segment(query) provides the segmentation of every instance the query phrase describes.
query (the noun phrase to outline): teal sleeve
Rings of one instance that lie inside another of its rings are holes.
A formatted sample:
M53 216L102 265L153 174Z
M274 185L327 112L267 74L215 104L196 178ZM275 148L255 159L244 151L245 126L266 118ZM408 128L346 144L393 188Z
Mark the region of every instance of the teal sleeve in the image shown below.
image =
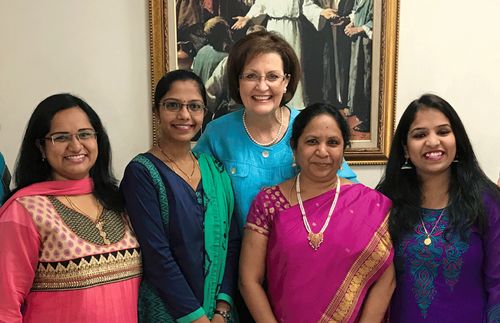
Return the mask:
M224 301L228 303L231 307L232 308L234 303L232 297L230 295L223 293L219 293L217 297L217 300Z
M353 182L358 183L357 177L356 173L352 170L344 159L342 165L337 174L341 177L349 180Z
M200 318L206 314L203 308L201 307L187 315L184 316L180 318L176 319L176 322L181 323L189 323Z

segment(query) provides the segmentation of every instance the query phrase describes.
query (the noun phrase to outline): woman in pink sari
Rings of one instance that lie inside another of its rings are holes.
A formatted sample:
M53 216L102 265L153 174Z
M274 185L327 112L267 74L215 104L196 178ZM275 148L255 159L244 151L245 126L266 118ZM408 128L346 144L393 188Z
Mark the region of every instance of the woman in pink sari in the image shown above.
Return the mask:
M392 203L381 194L361 184L355 184L336 175L343 159L343 150L349 142L348 126L338 110L328 104L315 104L303 110L296 119L293 128L291 143L296 161L301 170L297 176L276 186L263 189L254 200L248 216L240 261L240 289L250 311L257 322L378 322L382 321L394 288L393 249L388 231L387 218ZM263 286L264 277L267 285L267 293Z
M123 207L116 180L111 171L111 149L105 129L95 111L83 100L68 94L57 94L44 99L34 111L27 126L14 175L17 186L16 191L0 210L0 322L113 322L128 323L137 322L137 302L141 271L141 261L138 243L123 212Z

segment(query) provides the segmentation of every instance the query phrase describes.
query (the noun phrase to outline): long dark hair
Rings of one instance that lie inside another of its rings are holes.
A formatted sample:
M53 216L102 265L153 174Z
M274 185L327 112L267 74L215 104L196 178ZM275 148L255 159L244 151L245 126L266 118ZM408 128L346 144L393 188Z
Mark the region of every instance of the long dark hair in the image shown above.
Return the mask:
M117 180L113 174L111 162L111 149L109 139L105 129L102 124L100 119L96 113L86 102L79 98L70 94L63 93L50 96L39 103L32 114L28 123L17 160L14 176L16 185L16 191L32 184L51 180L52 169L48 162L42 160L42 154L40 150L37 146L40 138L44 138L50 130L52 120L55 114L61 111L69 108L78 107L84 111L97 134L98 156L94 165L90 170L90 176L93 180L94 184L94 195L106 208L118 211L123 211L123 205L121 197L118 191Z
M486 211L483 202L484 194L490 194L495 200L500 201L500 190L484 173L480 168L464 126L456 112L450 104L439 96L431 94L425 94L410 104L402 115L393 138L389 157L384 175L376 188L393 201L389 225L392 238L396 242L400 240L404 234L410 232L420 220L422 197L421 185L415 169L400 170L405 161L405 153L404 148L407 144L407 140L409 129L415 118L417 112L423 109L435 109L444 114L448 119L455 137L458 162L451 164L451 173L448 191L449 197L448 212L450 219L445 235L450 231L459 233L461 238L465 240L467 232L476 224L482 234L485 230L487 223Z

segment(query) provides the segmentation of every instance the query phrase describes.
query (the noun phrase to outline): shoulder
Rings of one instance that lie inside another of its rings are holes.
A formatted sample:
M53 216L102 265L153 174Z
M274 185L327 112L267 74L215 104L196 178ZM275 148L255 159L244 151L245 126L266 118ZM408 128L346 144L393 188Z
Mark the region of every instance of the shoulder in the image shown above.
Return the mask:
M215 131L217 128L222 133L227 134L227 127L235 127L235 126L239 128L242 124L243 108L236 111L232 112L213 120L207 124L207 130ZM222 125L225 128L221 128Z
M346 190L351 192L350 196L358 202L364 203L364 204L368 205L368 203L373 203L377 206L382 207L388 211L392 206L392 201L383 194L376 190L366 186L360 183L354 183L350 184L346 184Z
M483 203L487 218L488 218L488 226L495 225L500 226L500 194L499 190L493 191L494 190L483 191L482 195Z
M300 112L301 111L294 108L289 108L290 112L290 122L292 123L298 115Z

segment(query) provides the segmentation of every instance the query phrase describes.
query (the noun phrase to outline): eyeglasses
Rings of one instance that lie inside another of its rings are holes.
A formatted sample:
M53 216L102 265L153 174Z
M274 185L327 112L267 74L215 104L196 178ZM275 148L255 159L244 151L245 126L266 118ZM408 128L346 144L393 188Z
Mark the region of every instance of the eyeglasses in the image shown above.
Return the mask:
M74 136L75 137L76 137L79 142L83 142L96 139L97 133L98 132L88 129L90 130L82 130L76 133L77 134L65 133L66 132L57 133L50 135L47 137L40 139L40 141L51 140L53 145L60 144L66 144L71 142Z
M252 72L250 73L244 73L239 76L239 77L242 81L255 83L259 82L263 77L265 79L266 83L271 84L278 84L279 81L284 81L284 80L289 78L291 74L287 74L281 75L277 73L271 72L264 75L260 75Z
M164 109L169 112L178 112L185 106L191 114L195 115L204 113L206 109L204 104L200 102L182 103L174 101L166 101L159 104Z

